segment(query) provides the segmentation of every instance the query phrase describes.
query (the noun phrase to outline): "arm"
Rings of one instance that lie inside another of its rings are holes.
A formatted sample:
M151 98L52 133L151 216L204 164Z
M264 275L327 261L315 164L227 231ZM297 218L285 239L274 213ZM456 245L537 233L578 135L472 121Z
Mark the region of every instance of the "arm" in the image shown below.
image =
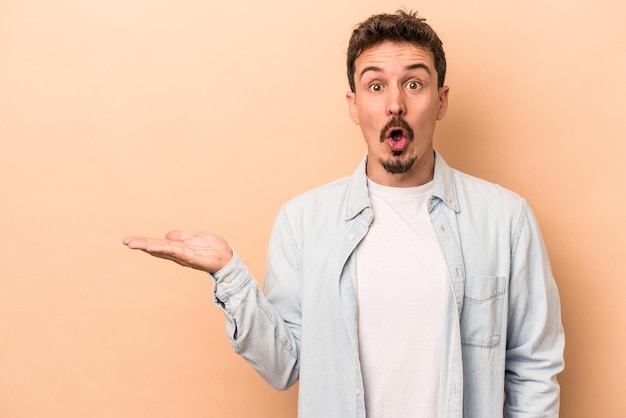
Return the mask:
M528 207L524 206L513 247L510 285L505 385L506 399L503 415L508 418L519 417L558 417L560 392L556 376L563 370L564 364L563 358L564 336L561 320L559 295L551 270L546 250L534 216Z
M299 257L292 230L283 207L276 220L270 238L264 284L264 294L259 291L256 283L235 259L233 263L214 275L216 282L215 297L217 302L224 310L228 319L227 327L233 348L250 363L273 386L278 389L286 389L295 383L299 377L300 332L301 320L299 273ZM227 286L223 285L226 277L231 277L231 284ZM228 272L232 268L235 274Z
M257 283L238 256L223 238L213 234L174 231L169 233L162 239L138 237L126 237L123 242L130 248L141 250L153 256L170 260L181 265L210 273L214 281L214 301L223 311L227 320L227 330L231 344L237 353L244 357L257 371L266 380L277 389L286 389L297 381L299 374L297 345L292 332L263 293L259 291ZM275 228L276 241L280 241L280 228ZM288 299L293 296L287 292L284 296Z

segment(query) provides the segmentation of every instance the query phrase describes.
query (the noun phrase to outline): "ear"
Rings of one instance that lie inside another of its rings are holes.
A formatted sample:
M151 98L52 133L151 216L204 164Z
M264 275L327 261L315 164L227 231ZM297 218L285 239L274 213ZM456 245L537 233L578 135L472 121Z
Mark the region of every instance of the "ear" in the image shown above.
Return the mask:
M445 116L447 112L448 104L448 100L449 88L448 86L444 86L440 88L439 89L439 107L437 115L437 120L442 120Z
M356 125L360 125L358 114L356 107L356 97L355 93L351 92L347 92L346 95L346 99L348 104L349 112L351 118Z

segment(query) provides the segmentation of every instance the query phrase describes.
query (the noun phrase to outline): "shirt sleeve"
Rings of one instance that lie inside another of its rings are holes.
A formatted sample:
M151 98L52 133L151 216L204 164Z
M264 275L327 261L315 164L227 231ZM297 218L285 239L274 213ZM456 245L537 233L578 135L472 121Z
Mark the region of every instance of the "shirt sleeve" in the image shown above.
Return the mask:
M292 330L258 286L257 282L234 250L233 256L230 262L219 271L211 275L214 282L213 300L226 315L226 329L231 344L235 351L251 364L264 379L277 389L283 390L288 388L298 380L299 373L298 350L299 345ZM269 247L280 248L280 227L277 221Z
M528 206L524 205L513 245L510 283L505 380L506 401L504 407L505 418L558 417L560 392L557 376L564 368L563 352L564 348L564 333L561 321L559 293L552 274L547 252L534 215Z

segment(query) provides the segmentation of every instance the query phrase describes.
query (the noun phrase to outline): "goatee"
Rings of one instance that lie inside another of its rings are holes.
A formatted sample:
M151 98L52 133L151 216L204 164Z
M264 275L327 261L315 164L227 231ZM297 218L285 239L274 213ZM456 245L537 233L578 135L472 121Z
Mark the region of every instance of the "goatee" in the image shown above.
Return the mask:
M394 153L394 157L387 159L389 160L380 159L379 162L388 173L393 174L401 174L406 172L410 170L414 164L417 159L417 156L410 156L405 158L401 158L402 153Z

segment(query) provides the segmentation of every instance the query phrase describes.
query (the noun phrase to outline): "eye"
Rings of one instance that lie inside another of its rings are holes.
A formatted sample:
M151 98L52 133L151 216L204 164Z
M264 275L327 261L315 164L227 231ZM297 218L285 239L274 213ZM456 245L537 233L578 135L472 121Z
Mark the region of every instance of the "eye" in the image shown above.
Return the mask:
M383 90L383 88L382 84L378 83L374 83L370 85L369 88L372 92L379 92Z
M407 88L411 90L417 90L421 87L421 83L417 81L413 80L415 81L409 81L406 85Z

